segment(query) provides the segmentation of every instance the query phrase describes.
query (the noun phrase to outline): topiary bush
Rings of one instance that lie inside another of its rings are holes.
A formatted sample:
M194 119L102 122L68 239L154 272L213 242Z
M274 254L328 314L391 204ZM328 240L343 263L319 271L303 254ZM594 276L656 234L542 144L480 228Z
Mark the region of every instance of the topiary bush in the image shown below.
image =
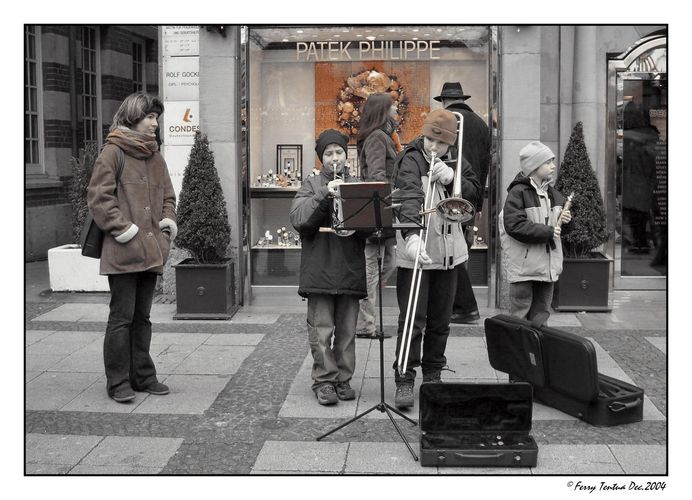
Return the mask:
M596 175L591 165L584 139L582 122L578 122L574 127L562 162L555 187L566 197L573 191L574 195L571 208L572 220L561 238L566 257L577 258L589 257L595 248L606 242L609 236L607 229L603 200Z
M179 231L175 241L176 246L188 250L197 263L219 263L226 258L226 250L230 241L230 229L225 201L214 159L207 137L197 130L184 175L177 210L177 220Z
M88 213L87 200L87 190L95 162L99 152L96 144L88 144L85 148L80 150L78 159L72 156L70 160L72 176L69 189L69 198L72 208L72 228L73 240L76 244L80 242L81 231L86 217Z

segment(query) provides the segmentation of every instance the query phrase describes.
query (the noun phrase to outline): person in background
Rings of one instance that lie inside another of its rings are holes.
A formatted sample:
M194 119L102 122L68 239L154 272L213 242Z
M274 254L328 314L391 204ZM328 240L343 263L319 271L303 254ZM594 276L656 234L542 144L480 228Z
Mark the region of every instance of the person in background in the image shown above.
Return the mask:
M176 198L166 163L160 153L156 137L159 119L164 109L160 99L144 93L133 93L124 100L113 117L113 122L103 148L95 163L87 194L87 204L94 221L105 232L100 263L100 274L107 275L111 294L109 315L104 340L104 359L107 394L121 404L136 398L135 391L158 395L169 394L169 387L158 381L155 365L149 353L152 331L150 316L156 282L168 257L171 243L177 235L176 212ZM122 167L120 181L117 172Z
M460 113L464 119L464 123L462 139L463 158L470 163L480 184L481 192L475 207L477 212L482 211L483 201L483 196L491 158L491 140L490 131L484 120L476 114L465 102L472 96L464 94L461 84L457 82L445 82L440 95L434 98L447 110ZM474 323L480 319L480 315L467 268L468 263L457 267L457 285L451 323ZM473 228L473 220L465 229L466 242L469 247L473 244L474 233ZM458 140L450 152L454 157L457 153Z
M510 314L530 321L539 326L544 325L549 317L554 285L562 270L563 258L561 240L562 229L557 222L562 212L562 222L568 224L571 220L570 210L562 210L565 198L550 185L555 170L554 155L550 149L539 141L533 141L519 151L521 170L510 184L504 206L499 216L499 227L503 260L510 286Z
M397 294L399 313L396 352L397 358L394 363L396 391L394 404L399 408L408 408L414 405L415 368L421 366L424 382L441 382L441 370L447 366L445 354L457 278L456 268L468 260L468 249L463 234L461 223L448 221L436 211L427 218L427 242L423 248L419 229L401 229L397 235ZM433 206L452 195L455 170L445 162L456 162L447 152L457 139L457 124L455 116L448 110L438 109L427 114L422 129L422 135L407 146L398 160L394 180L402 205L397 214L399 222L420 221L429 178L433 183L428 195ZM407 368L403 374L398 371L398 359L408 308L408 303L417 255L423 270L420 282L419 297L414 319ZM474 204L481 188L469 162L462 160L462 190L464 198ZM431 166L433 152L436 159Z
M330 227L332 222L333 199L338 184L349 180L345 168L347 153L348 137L333 129L329 129L321 133L316 142L316 153L323 166L320 173L309 175L303 182L292 203L289 219L302 238L299 287L298 293L308 301L307 319L308 339L313 358L312 389L320 405L334 405L340 400L355 400L355 390L349 385L356 365L355 346L355 332L360 299L366 296L365 262L364 251L366 234L358 233L343 237L331 232L320 232L320 227Z
M389 93L376 93L370 95L363 106L357 142L357 148L363 181L385 181L391 183L395 157L401 148L396 131L397 123L397 110ZM368 297L361 300L356 335L360 338L376 338L376 309L378 293L378 239L372 236L366 241L365 252ZM395 268L395 246L396 242L394 232L385 232L380 250L382 261L381 275L383 284L390 278ZM383 332L384 337L392 336Z

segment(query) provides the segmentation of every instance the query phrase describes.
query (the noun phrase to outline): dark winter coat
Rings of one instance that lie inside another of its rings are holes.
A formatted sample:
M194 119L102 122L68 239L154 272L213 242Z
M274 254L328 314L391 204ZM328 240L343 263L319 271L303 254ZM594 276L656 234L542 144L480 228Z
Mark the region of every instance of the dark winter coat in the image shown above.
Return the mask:
M422 209L428 181L429 162L424 158L423 138L419 137L408 145L401 154L396 165L394 181L395 187L399 189L396 200L401 203L401 209L395 213L400 223L421 222L420 212ZM448 222L436 212L428 217L428 233L426 251L433 263L422 267L426 269L451 269L468 259L468 249L464 237L461 223ZM475 205L480 191L480 186L471 166L464 158L462 164L462 197ZM414 262L406 255L404 238L412 231L418 233L417 229L398 231L397 236L397 267L413 268ZM445 187L435 182L432 205L436 205L438 201L451 196L453 188L453 181ZM451 168L456 168L456 159L448 156L441 158Z
M331 227L331 214L333 201L328 195L327 183L332 180L321 174L307 176L292 203L290 213L290 221L301 236L301 261L298 293L303 297L308 297L311 293L335 295L340 294L355 295L358 299L367 297L365 262L364 250L365 246L364 234L356 233L347 237L341 237L329 232L319 232L319 227Z
M479 181L482 190L485 188L486 181L491 161L491 137L489 129L484 120L472 111L470 107L464 103L454 103L445 108L449 111L454 112L459 112L464 118L462 153L463 158L467 160L471 165ZM479 196L476 206L477 211L481 211L483 201L482 196ZM456 144L450 154L456 158Z
M166 227L173 239L177 231L175 207L176 198L167 167L155 141L142 141L143 134L119 129L110 133L102 150L95 163L87 194L88 208L95 222L105 232L100 263L100 274L105 275L147 271L161 273L169 254L170 246L170 237L161 230ZM119 160L118 148L123 149L125 159L120 181L116 188L116 173Z
M384 181L391 182L396 154L395 146L391 136L381 129L377 129L370 133L367 138L359 142L358 147L359 163L361 171L361 175L364 181Z
M524 281L557 281L562 270L563 257L561 241L554 239L554 229L564 204L564 196L550 185L540 192L528 177L519 172L508 188L508 193L504 207L499 216L499 228L504 264L507 270L508 281L512 283ZM566 225L563 229L566 233Z

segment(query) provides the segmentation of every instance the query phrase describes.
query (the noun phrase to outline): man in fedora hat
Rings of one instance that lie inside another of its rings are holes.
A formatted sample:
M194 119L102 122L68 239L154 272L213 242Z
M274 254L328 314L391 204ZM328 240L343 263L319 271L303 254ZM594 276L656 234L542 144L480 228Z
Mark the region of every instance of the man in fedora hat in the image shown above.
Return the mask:
M485 186L491 158L490 152L491 140L489 128L482 118L475 114L465 101L472 96L464 94L460 82L444 82L441 94L433 99L441 103L446 110L460 113L464 119L462 152L463 158L470 163L480 183L481 192L475 208L478 212L482 210ZM456 291L451 322L456 323L474 323L480 319L478 308L466 266L461 264L457 269L458 274ZM473 222L470 227L465 230L473 236ZM456 155L456 148L450 154Z

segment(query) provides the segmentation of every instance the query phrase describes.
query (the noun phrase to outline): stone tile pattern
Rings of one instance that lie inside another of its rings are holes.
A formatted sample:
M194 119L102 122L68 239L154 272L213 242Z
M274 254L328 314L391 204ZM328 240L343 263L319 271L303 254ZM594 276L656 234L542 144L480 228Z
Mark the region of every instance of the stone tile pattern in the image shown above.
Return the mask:
M282 314L275 324L205 324L204 329L208 333L241 334L249 331L263 335L262 339L240 364L211 406L201 415L91 413L80 411L26 411L26 433L97 437L132 437L176 439L179 446L159 472L166 474L245 474L266 472L281 465L269 461L269 448L263 453L265 442L274 447L289 446L281 443L298 442L305 446L314 444L316 436L342 423L342 418L282 418L279 413L294 380L305 362L307 350L304 314ZM667 428L665 421L649 421L609 428L598 428L573 420L543 420L534 422L532 433L543 451L540 456L547 461L548 470L563 470L559 457L564 456L564 450L552 446L584 447L584 457L594 456L592 464L603 464L598 473L627 473L626 468L637 464L636 454L622 454L633 445L653 447L639 449L660 455L666 444ZM666 335L660 331L634 332L613 330L603 331L564 327L597 341L639 386L643 386L658 409L665 413L665 357L643 337ZM375 443L384 443L403 458L408 452L388 419L366 418L357 421L319 443L327 453L340 453L347 447L342 469L328 473L367 473L368 461L367 455ZM75 329L75 323L31 321L26 325L29 330L54 330ZM190 333L199 331L199 325L181 323L154 326L155 331ZM452 328L452 337L483 337L483 327ZM416 450L420 434L418 428L410 425L399 425ZM76 325L81 331L102 331L103 323L86 321ZM84 467L96 467L100 465L79 464ZM61 468L52 473L65 473ZM576 473L574 468L564 473ZM59 467L66 464L47 464ZM625 445L624 449L612 447Z

